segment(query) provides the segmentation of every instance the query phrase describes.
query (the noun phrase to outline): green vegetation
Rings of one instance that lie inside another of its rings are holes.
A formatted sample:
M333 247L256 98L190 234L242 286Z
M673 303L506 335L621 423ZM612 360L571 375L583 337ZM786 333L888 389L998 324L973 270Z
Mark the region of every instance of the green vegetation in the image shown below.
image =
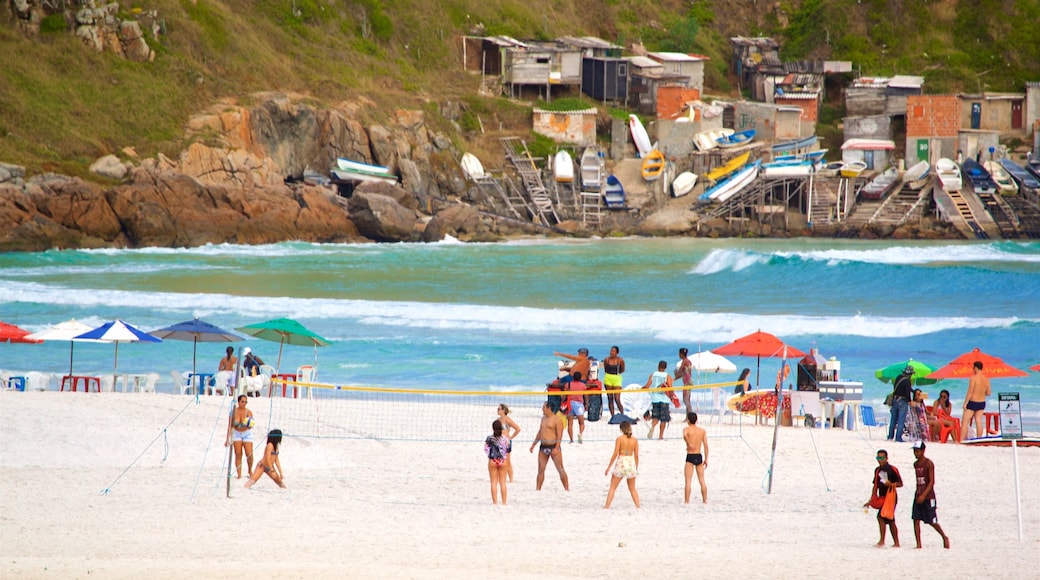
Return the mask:
M94 158L133 145L142 156L175 155L186 145L184 128L189 117L223 98L244 103L257 91L289 91L331 104L365 95L381 110L362 113L376 119L397 107L424 108L429 123L449 130L451 126L430 103L462 102L462 118L455 120L467 135L530 130L530 108L504 99L476 97L479 77L461 70L460 37L469 34L505 34L521 39L549 39L565 35L596 36L621 44L642 43L647 49L695 52L711 57L705 69L706 93L733 95L736 83L729 69L731 36L772 36L782 43L781 57L851 60L864 75L919 74L926 77L926 91L1022 91L1026 80L1040 80L1040 42L1036 42L1036 23L1040 21L1040 0L784 0L774 10L761 3L735 3L724 0L609 0L594 2L571 0L140 0L121 3L124 18L158 10L164 33L155 39L146 31L146 39L157 55L153 63L130 63L110 53L94 54L70 33L61 13L44 17L40 35L30 37L19 32L8 7L0 8L0 88L0 160L27 166L31 172L56 171L81 176ZM589 107L587 100L554 98L546 107ZM609 115L623 118L628 111L610 110Z

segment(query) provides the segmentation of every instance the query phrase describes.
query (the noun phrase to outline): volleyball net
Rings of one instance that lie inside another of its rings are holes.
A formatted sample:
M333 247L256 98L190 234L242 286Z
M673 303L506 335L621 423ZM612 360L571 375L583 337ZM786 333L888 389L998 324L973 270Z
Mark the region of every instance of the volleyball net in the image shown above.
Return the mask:
M646 428L652 420L648 413L652 392L665 389L643 389L641 385L632 385L620 390L551 391L546 389L527 391L454 391L365 387L272 379L269 396L251 405L257 417L258 435L261 441L266 430L277 428L287 437L462 442L481 441L490 433L500 404L509 409L509 415L521 428L520 440L534 440L543 413L542 406L548 402L552 411L567 407L565 399L568 394L583 394L585 399L584 441L613 440L618 434L618 425L608 423L612 415L608 396L619 393L624 413ZM739 436L742 416L727 405L736 381L673 387L672 391L680 405L668 404L670 423L668 431L674 438L686 424L685 392L689 392L690 410L698 413L698 423L713 436ZM575 425L573 435L577 438L579 426Z

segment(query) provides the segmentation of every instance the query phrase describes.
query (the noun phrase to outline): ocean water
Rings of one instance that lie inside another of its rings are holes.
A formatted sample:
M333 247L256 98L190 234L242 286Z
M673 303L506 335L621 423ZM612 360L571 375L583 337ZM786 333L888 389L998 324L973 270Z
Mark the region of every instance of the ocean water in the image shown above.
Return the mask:
M873 370L911 357L938 367L976 346L1022 369L1040 363L1040 243L795 240L614 239L608 240L535 240L493 244L332 244L287 243L259 246L218 245L190 249L74 250L0 254L0 319L35 331L72 317L93 326L117 317L149 331L196 316L227 329L282 316L294 318L335 344L319 349L286 345L279 365L284 372L316 360L321 382L448 390L538 390L555 375L554 350L572 353L583 346L600 359L616 344L629 367L624 383L643 382L659 360L675 361L678 347L705 351L762 328L794 346L842 361L842 378L864 382L865 399L878 407L890 387L875 380ZM119 347L119 372L161 372L161 390L173 391L170 370L191 370L192 343L167 341L162 344L124 344ZM39 345L0 344L0 369L67 371L69 343L51 342ZM1026 430L1040 431L1040 372L1027 377L993 380L994 392L1021 392ZM109 345L77 344L76 374L111 372L114 349ZM199 368L214 371L226 344L199 343ZM278 362L278 344L249 338L247 344L270 364ZM946 381L927 388L934 400L941 388L949 389L958 410L967 381ZM762 383L769 386L779 362L763 360ZM738 367L755 368L755 359L733 358ZM733 380L736 375L700 376L701 381Z

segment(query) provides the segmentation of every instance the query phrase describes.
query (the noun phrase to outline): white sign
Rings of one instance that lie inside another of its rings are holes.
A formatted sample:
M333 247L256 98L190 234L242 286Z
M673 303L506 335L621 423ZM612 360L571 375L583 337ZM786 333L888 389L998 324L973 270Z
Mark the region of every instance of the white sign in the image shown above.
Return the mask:
M1021 439L1023 435L1021 417L1020 394L1016 392L1014 393L998 393L999 416L1001 431L1001 435L1003 439Z

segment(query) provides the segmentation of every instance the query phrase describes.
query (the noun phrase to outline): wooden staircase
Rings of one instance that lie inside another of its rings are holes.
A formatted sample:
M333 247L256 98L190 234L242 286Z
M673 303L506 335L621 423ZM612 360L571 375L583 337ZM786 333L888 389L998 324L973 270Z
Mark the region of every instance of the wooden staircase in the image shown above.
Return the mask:
M543 225L550 226L560 222L551 198L542 181L541 174L524 141L516 137L506 137L501 140L507 158L512 164L520 177L530 203L525 200L524 204L533 218L539 220Z
M815 190L811 198L811 205L808 209L808 220L810 225L827 225L831 224L835 221L836 215L835 210L838 198L837 194L831 181L824 179L816 180L815 186Z
M956 209L972 231L977 239L988 239L989 237L979 225L977 220L968 203L959 191L949 192L948 193Z

